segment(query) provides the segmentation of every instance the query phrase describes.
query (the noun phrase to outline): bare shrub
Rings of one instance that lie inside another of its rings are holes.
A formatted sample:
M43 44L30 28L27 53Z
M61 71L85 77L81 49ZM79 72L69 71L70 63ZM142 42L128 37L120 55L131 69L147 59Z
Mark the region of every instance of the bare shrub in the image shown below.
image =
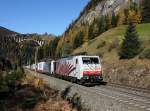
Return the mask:
M63 99L67 99L66 98L70 91L72 86L68 86L65 90L61 92L61 96Z
M69 98L68 101L72 104L73 108L75 108L79 111L90 111L90 107L89 109L87 105L86 107L82 102L81 96L77 93L76 93L72 96L74 97Z
M101 51L96 54L97 55L102 58L104 54L105 53Z
M105 40L104 42L103 40L102 43L101 41L97 47L97 49L104 47L106 44Z
M117 48L118 48L120 40L117 38L115 38L109 46L108 51L109 52L113 51L112 50L112 49Z
M140 54L139 58L142 59L150 59L150 49L146 49Z

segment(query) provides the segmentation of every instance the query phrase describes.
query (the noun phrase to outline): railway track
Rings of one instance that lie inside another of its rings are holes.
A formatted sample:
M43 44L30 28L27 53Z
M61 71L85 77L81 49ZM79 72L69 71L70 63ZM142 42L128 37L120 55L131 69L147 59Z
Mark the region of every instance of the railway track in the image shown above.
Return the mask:
M144 108L146 111L150 111L150 96L149 96L150 94L148 93L139 92L135 90L132 89L132 91L129 87L129 89L125 88L127 89L122 88L107 86L99 86L101 87L95 86L97 87L92 87L91 89L101 93L107 95L111 98L119 101L122 102L133 105L136 107Z
M92 111L128 111L150 111L150 91L145 89L134 88L120 85L114 84L101 85L99 86L87 87L73 83L66 81L62 80L52 77L40 74L37 75L42 78L48 82L50 84L48 85L53 85L54 87L58 87L58 89L63 89L66 87L71 86L72 94L75 93L76 93L80 94L84 101L85 102L92 107L93 107L93 109ZM103 109L101 110L98 109Z
M97 95L97 97L103 95L105 97L110 98L116 101L131 105L135 107L139 107L140 108L145 110L143 111L150 111L150 97L148 92L149 92L148 90L144 90L144 92L142 91L138 92L137 90L139 89L129 87L125 87L125 90L123 87L125 86L116 87L116 85L106 85L108 86L103 86L87 87L89 88L85 87L80 87L80 88L89 93Z
M149 94L149 98L150 96L150 89L140 88L141 87L137 88L139 87L135 88L137 87L132 87L124 85L112 83L110 83L106 85L114 88L120 88L130 90L144 93Z
M142 109L145 109L145 111L150 111L150 95L149 90L143 89L145 90L141 89L143 90L136 88L135 88L124 86L113 84L109 85L103 86L102 85L100 86L90 87L87 89L86 87L82 87L82 89L90 93L94 94L98 95L96 96L102 95L106 97L108 97L120 102L122 102L126 104L132 105L136 107L138 107ZM117 87L118 86L120 87Z
M135 88L121 85L115 84L109 84L106 86L108 87L104 86L99 87L102 89L103 88L114 91L114 90L120 92L133 95L148 99L150 99L150 90L148 90L141 88ZM97 86L96 88L98 88Z

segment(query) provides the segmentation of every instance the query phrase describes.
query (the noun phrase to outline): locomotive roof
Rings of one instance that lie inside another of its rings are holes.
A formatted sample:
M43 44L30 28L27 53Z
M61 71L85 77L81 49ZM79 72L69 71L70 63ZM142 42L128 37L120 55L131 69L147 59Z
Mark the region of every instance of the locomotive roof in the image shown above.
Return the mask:
M44 62L53 61L53 59L49 58L45 58L39 61L40 62Z
M76 56L71 56L60 58L61 59L69 58L78 57L99 57L96 55L74 55Z

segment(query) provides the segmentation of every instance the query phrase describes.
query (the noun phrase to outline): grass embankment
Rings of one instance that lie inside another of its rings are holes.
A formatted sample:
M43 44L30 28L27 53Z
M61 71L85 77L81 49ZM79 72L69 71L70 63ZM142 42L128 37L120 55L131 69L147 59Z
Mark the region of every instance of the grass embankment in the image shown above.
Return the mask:
M103 70L103 76L105 81L115 83L127 85L136 87L149 88L150 90L150 60L148 59L139 59L140 54L136 57L132 59L128 60L120 60L118 54L126 29L126 26L121 26L113 29L111 29L92 40L87 43L83 44L81 47L74 50L73 54L77 53L86 52L90 55L96 55L94 54L101 56L102 60ZM150 24L141 24L136 27L139 37L142 43L143 48L145 49L149 49L150 47Z

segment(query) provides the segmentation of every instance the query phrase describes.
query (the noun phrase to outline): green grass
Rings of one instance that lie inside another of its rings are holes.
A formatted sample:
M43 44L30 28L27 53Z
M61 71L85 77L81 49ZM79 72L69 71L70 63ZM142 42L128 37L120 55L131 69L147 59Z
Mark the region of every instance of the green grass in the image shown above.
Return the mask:
M150 23L146 24L143 24L137 25L137 31L139 35L140 38L146 40L150 40Z
M117 46L113 47L114 44L118 44L118 48L119 47L122 41L122 40L124 37L126 29L127 26L121 26L111 29L104 33L92 40L87 43L83 44L82 47L76 49L73 53L76 53L85 52L85 51L89 53L87 54L96 54L98 55L100 53L104 53L109 52L107 51L111 48L117 48ZM145 47L149 47L150 41L150 23L146 24L140 24L136 26L137 31L140 39L142 42L144 46ZM106 43L104 47L98 48L97 48L101 43L102 41L106 41Z

